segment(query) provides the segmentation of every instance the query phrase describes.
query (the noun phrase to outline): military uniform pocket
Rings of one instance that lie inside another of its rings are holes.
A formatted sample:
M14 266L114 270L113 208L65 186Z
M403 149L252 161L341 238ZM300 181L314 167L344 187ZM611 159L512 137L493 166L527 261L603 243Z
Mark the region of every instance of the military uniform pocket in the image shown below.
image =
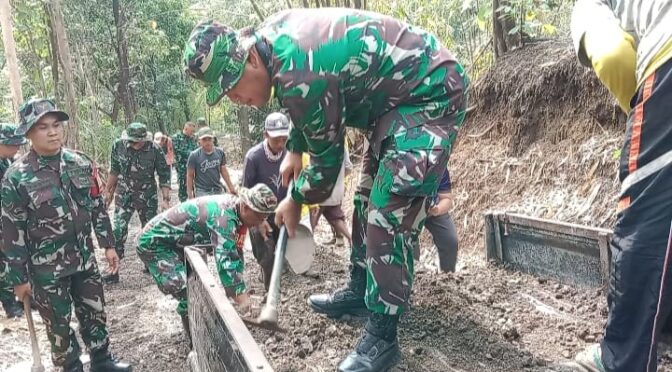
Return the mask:
M71 169L68 172L72 185L71 193L74 200L78 204L88 209L93 208L93 199L90 194L92 186L94 185L93 176L91 170L86 167Z
M390 192L394 194L413 197L422 196L429 196L436 193L440 179L443 173L445 161L445 149L410 149L401 151L389 151L385 156L383 160L383 165L391 175L391 179Z

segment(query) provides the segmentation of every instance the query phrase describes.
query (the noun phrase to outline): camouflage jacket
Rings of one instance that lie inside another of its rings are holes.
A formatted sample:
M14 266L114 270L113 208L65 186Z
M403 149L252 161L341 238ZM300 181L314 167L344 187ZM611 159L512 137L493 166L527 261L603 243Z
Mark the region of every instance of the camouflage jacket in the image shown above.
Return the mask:
M447 49L443 47L435 36L393 18L369 12L350 9L294 9L278 13L267 19L255 32L256 38L270 44L270 70L275 96L293 121L287 146L291 152L310 152L312 161L310 166L302 172L291 193L294 200L303 203L318 203L330 195L338 176L343 158L346 125L367 131L373 153L378 156L383 141L390 136L401 137L407 130L431 121L431 117L443 117L463 111L463 95L467 79L463 69ZM412 120L377 120L393 109L409 109L428 112L430 117Z
M180 133L175 134L172 138L175 156L175 162L176 170L180 173L186 174L188 158L192 151L199 147L194 136L188 137L184 133L180 132Z
M160 237L162 242L169 245L173 244L178 248L182 249L186 246L200 244L211 244L215 247L214 252L217 270L221 281L230 296L237 295L245 292L246 288L243 276L244 265L241 252L237 250L237 242L243 233L244 227L240 218L237 206L239 198L227 194L195 198L173 207L154 217L145 227L139 239Z
M7 170L11 164L10 160L8 159L0 158L0 180L3 178ZM2 252L2 248L1 248L3 244L2 239L2 235L3 231L1 227L0 229L0 260L1 262L4 258L4 254ZM0 195L0 204L1 202L1 193ZM2 267L0 264L0 269L1 271ZM1 225L1 220L0 223Z
M162 187L170 187L170 167L167 165L165 156L160 147L150 141L145 142L144 146L138 150L133 149L128 141L119 139L114 142L111 154L111 174L119 176L119 182L116 191L116 195L122 195L140 193L154 194L157 192L155 175L159 176L159 185Z
M111 226L97 182L93 176L93 166L90 161L71 150L62 147L60 154L52 157L40 157L32 150L11 165L2 181L1 199L2 203L3 249L8 261L9 271L8 280L12 286L28 282L27 264L30 263L32 275L61 278L89 268L96 264L91 233L93 228L97 237L98 245L106 248L114 246Z

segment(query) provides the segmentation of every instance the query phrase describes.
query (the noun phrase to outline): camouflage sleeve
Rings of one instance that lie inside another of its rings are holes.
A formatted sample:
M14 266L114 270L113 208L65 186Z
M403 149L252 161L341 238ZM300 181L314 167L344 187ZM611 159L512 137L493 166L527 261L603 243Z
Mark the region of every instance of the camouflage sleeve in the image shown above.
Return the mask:
M159 178L159 187L170 187L170 180L171 172L170 168L167 164L165 155L162 149L157 146L156 145L156 149L159 155L155 157L155 167L157 174Z
M286 145L288 151L296 153L304 153L308 151L308 147L307 146L306 141L302 132L296 128L296 126L292 124L290 128L290 132Z
M220 226L213 226L211 229L211 238L215 248L214 254L219 277L221 282L229 296L233 297L246 292L246 287L243 276L244 268L244 263L236 246L236 242L224 228Z
M292 197L296 202L306 204L317 204L327 199L331 194L338 178L344 154L344 144L345 130L344 113L345 107L338 77L332 75L320 76L300 71L295 71L280 75L280 84L283 88L281 103L288 111L293 124L290 134L291 143L287 147L293 152L306 149L311 157L311 164L302 171L290 192Z
M110 154L110 173L114 175L118 175L121 174L121 165L119 159L119 157L117 156L119 144L122 143L119 141L115 141L113 145L112 150Z
M2 187L0 191L2 201L1 206L2 212L3 242L2 249L5 254L8 272L6 278L10 285L15 286L29 281L27 266L29 255L28 249L25 238L27 230L27 204L28 198L20 195L17 186L6 177L2 181Z
M96 237L100 248L111 248L115 246L111 222L105 206L105 202L103 198L103 195L100 191L102 189L95 171L95 164L91 164L93 181L96 185L92 190L91 195L93 202L93 208L91 214L91 219ZM99 191L94 193L94 189Z

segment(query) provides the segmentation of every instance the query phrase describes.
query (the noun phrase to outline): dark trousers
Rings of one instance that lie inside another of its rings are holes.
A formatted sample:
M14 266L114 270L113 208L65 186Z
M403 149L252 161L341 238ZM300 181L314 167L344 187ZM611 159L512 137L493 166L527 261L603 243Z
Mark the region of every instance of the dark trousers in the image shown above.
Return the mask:
M633 108L628 119L626 137L621 156L619 174L623 184L619 206L620 210L611 243L612 267L608 297L609 315L603 339L601 343L602 360L606 370L612 372L651 372L657 369L657 340L661 329L672 309L670 265L671 257L670 237L672 218L672 163L666 159L672 159L672 61L668 61L644 82L633 102Z
M425 228L431 233L434 243L437 248L439 259L440 270L444 272L455 272L458 252L458 240L455 226L449 213L446 214L438 216L428 216L425 221Z
M279 237L279 227L274 224L274 213L267 220L272 228L272 233L268 235L267 240L264 239L258 228L252 228L249 230L250 238L253 254L255 258L261 267L265 289L268 290L273 267L275 247Z

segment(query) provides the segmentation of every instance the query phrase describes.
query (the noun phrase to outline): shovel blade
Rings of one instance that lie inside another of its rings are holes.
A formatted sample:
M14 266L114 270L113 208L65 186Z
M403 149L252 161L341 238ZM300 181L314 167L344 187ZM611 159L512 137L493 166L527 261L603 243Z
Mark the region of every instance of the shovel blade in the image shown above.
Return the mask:
M282 328L276 323L261 320L242 317L243 322L247 325L257 328L265 329L271 331L284 333L287 331Z

